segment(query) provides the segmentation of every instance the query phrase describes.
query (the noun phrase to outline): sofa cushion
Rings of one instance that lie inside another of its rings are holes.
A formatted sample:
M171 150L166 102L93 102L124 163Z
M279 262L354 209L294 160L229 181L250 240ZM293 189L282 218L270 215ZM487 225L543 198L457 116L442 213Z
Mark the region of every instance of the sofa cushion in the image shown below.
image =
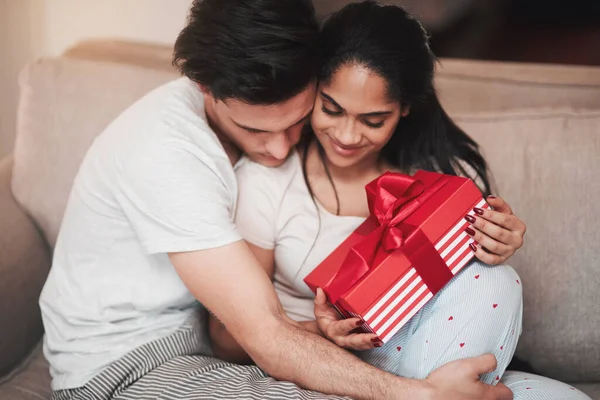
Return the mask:
M481 144L494 175L499 194L508 199L515 212L526 222L528 229L524 246L510 261L521 276L524 286L524 328L517 355L531 363L536 372L564 381L600 381L600 313L598 309L600 302L600 218L595 201L600 200L600 181L597 176L600 169L600 110L579 111L568 108L505 113L492 113L467 116L456 116L456 121Z
M572 384L572 385L586 394L591 397L592 400L600 400L600 383L581 383L577 384Z
M0 240L0 322L0 371L0 377L6 374L25 357L41 338L43 330L38 303L38 298L50 267L50 256L46 243L30 219L19 207L11 193L10 187L12 167L12 158L8 157L0 161L0 225L1 229Z
M21 95L18 118L18 133L14 155L15 161L12 186L15 197L36 220L50 244L54 245L71 187L80 163L94 138L122 111L139 98L152 89L176 77L174 72L164 72L127 65L64 59L40 60L28 66L20 76Z
M175 68L172 64L173 50L172 46L150 43L103 39L89 39L78 43L66 51L62 56L67 58L103 62L110 62L130 65L169 72L175 72Z
M553 107L566 105L576 108L600 109L600 68L594 67L531 64L485 61L442 59L436 74L436 84L446 110L452 114L461 113L473 113Z
M0 399L13 400L46 400L50 398L51 391L50 380L49 367L47 362L43 355L41 343L38 345L26 360L24 360L20 367L16 370L10 376L0 380Z

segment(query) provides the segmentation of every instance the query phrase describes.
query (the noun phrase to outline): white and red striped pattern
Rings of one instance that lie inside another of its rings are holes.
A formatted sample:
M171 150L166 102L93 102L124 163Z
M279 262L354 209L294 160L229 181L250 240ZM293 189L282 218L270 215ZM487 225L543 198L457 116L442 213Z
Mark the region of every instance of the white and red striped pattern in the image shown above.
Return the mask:
M391 287L362 317L366 323L363 328L378 335L381 341L385 343L423 307L433 296L415 270L413 268ZM474 254L468 245L474 241L466 234L465 230L470 224L462 218L446 235L434 245L454 275L459 271L470 261ZM483 198L475 207L481 208L490 208ZM468 215L474 215L472 209ZM350 313L357 317L361 317L354 313Z

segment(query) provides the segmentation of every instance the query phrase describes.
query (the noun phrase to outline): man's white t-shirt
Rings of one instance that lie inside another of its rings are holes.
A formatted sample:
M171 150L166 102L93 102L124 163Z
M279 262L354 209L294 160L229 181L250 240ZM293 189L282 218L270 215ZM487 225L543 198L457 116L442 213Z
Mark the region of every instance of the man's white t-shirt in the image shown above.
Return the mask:
M235 172L223 147L207 123L202 93L188 78L180 78L151 92L120 115L95 141L84 159L74 183L55 248L52 268L41 295L40 302L45 329L44 353L50 363L53 390L80 387L111 363L139 346L172 333L185 321L197 304L178 276L166 253L200 250L228 245L241 239L233 223L237 197Z
M350 216L337 216L326 211L317 201L313 201L306 185L302 169L301 159L297 153L293 153L283 165L277 168L270 168L248 161L236 169L239 191L238 203L235 222L239 233L250 243L262 248L274 250L275 270L273 282L277 293L284 309L289 317L297 321L314 320L314 295L302 280L361 224L366 218Z

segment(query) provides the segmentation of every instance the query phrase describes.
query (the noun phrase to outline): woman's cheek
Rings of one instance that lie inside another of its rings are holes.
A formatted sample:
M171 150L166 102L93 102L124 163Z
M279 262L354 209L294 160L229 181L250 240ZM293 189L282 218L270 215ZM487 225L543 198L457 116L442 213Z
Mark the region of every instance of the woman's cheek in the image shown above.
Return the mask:
M317 132L327 128L327 122L328 118L323 112L314 110L313 113L311 120L311 124L313 129L313 131Z
M370 143L378 149L382 148L388 143L392 136L394 130L383 128L379 128L381 129L372 130L366 135Z

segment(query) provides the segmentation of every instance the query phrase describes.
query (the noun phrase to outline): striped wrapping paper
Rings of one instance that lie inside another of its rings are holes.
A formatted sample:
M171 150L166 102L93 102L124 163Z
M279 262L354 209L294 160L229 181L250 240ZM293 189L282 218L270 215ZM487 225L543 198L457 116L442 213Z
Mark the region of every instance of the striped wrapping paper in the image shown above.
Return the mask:
M348 312L349 315L361 318L365 321L364 330L377 334L384 344L409 321L433 296L414 269L410 269L406 274L393 285L391 289L384 293L378 301L361 316L353 312ZM454 276L473 258L474 254L468 245L474 241L466 234L465 229L470 225L466 220L462 219L445 234L434 246L438 251ZM475 207L486 209L490 207L483 199ZM474 215L472 209L468 215Z

